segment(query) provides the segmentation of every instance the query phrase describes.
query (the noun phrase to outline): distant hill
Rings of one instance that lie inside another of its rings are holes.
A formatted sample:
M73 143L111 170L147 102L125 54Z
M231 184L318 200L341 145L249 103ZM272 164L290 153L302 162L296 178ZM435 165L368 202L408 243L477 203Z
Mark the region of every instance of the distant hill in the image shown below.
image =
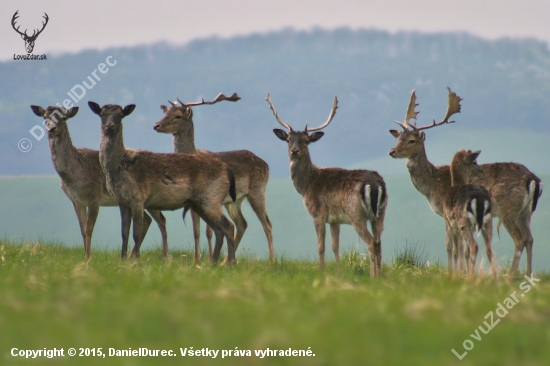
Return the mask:
M529 39L505 39L489 41L462 33L426 34L343 29L328 31L318 29L307 33L290 30L225 39L207 38L182 46L164 44L81 52L77 54L51 57L42 62L9 61L0 64L0 175L36 175L53 174L46 138L36 141L28 131L42 121L31 113L29 104L50 105L63 102L71 88L83 82L109 56L117 63L104 74L95 72L101 78L77 105L81 108L78 115L70 122L74 145L99 148L99 119L89 111L86 102L91 99L99 103L137 104L137 110L125 121L125 142L129 147L171 152L171 137L154 133L151 126L163 116L158 105L179 96L184 101L213 98L220 92L228 93L237 92L243 99L237 103L224 103L194 108L197 146L217 151L246 148L256 153L269 163L272 177L288 177L286 148L271 132L277 125L264 99L269 91L282 118L297 128L322 123L327 117L334 95L338 96L340 104L336 117L312 153L318 165L350 166L373 160L401 165L401 174L406 172L403 164L388 160L387 153L395 141L386 131L396 125L391 121L403 118L411 89L416 88L420 107L419 124L428 124L434 118L443 118L446 106L446 85L464 98L462 114L456 116L457 123L428 132L430 143L445 145L446 140L461 136L462 148L483 129L482 149L497 160L512 148L523 151L523 164L539 167L537 173L550 173L547 162L550 106L550 51L544 43ZM22 154L16 146L21 138L29 138L33 144L31 151ZM508 144L503 143L502 131L506 131Z

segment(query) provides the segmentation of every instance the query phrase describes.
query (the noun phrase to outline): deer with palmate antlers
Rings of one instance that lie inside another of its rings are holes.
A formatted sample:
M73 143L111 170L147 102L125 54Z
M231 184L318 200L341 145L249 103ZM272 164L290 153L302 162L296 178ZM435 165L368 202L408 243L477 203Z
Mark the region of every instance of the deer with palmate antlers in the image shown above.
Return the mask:
M32 105L31 108L34 114L44 118L45 128L48 134L52 163L61 180L61 189L72 202L79 224L83 240L86 257L91 257L91 239L100 206L118 206L117 200L107 191L105 175L99 161L99 151L74 147L68 129L67 120L74 117L80 108L74 107L67 110L61 107L50 106L45 109L39 106ZM157 223L161 232L164 256L167 256L167 238L165 224L165 219L161 212L156 210L147 210ZM142 234L144 237L151 222L151 218L147 214L143 217L145 221ZM123 259L126 255L126 251L128 235L123 238L123 249L121 255Z
M362 240L366 243L370 258L370 273L372 277L381 275L381 237L388 198L384 180L377 172L365 170L347 170L339 168L321 168L314 165L311 160L308 145L319 140L325 134L319 131L329 125L335 115L338 105L336 96L327 121L319 127L311 128L306 127L304 131L294 131L290 125L282 121L274 107L269 94L266 99L278 123L285 127L289 132L279 129L272 130L277 137L288 144L291 178L296 189L303 197L304 204L313 220L318 240L319 267L324 270L325 234L325 224L329 223L331 232L332 248L338 268L340 268L339 253L339 240L340 224L351 224ZM371 222L372 236L368 229L367 220Z
M275 255L273 247L272 225L267 214L265 192L269 176L269 169L267 163L251 152L246 150L229 151L216 153L205 150L197 150L194 141L194 127L192 106L211 105L225 100L235 102L241 99L236 93L228 97L220 93L213 101L204 101L189 103L184 103L178 98L180 104L167 100L171 104L170 108L163 105L159 106L166 115L160 121L154 124L154 130L160 133L173 134L174 153L203 154L218 158L228 165L235 175L237 199L233 202L229 197L223 202L236 228L236 234L234 244L236 251L247 227L247 223L241 211L241 203L246 198L260 221L267 239L270 260L275 260ZM195 262L200 263L200 218L195 212L191 211L195 244ZM212 231L208 224L206 233L210 256L212 255L212 246L211 241Z
M538 177L521 164L510 163L495 163L481 165L482 177L474 179L471 183L485 187L492 198L493 209L492 213L493 217L498 216L514 241L515 247L515 252L509 275L513 276L517 271L523 249L527 248L527 272L532 274L532 250L533 240L530 228L531 217L535 210L542 191L542 183ZM389 151L389 155L394 158L406 158L411 180L415 188L426 197L433 211L443 217L443 203L451 183L449 166L435 166L428 161L424 145L425 137L424 130L455 121L449 121L450 116L460 112L460 103L462 99L449 89L447 113L442 121L438 122L434 120L431 125L419 127L410 123L410 119L416 119L416 96L413 90L405 118L403 123L397 122L404 131L390 130L390 132L398 141L394 148ZM452 271L452 241L448 234L446 238L447 262L448 269ZM456 253L454 258L455 268L457 260Z
M133 112L136 106L132 104L123 108L118 105L105 105L101 108L96 102L88 102L90 109L101 118L101 135L99 159L106 176L108 189L117 200L121 208L121 219L123 226L129 228L131 219L133 223L133 236L135 245L131 253L138 258L142 239L141 231L144 209L171 210L187 207L192 209L213 228L216 239L212 262L217 263L225 236L228 246L228 263L234 263L235 259L233 242L234 226L223 214L222 204L228 194L235 200L235 180L232 172L221 160L204 155L184 154L163 154L140 150L126 149L124 145L122 119Z
M483 236L486 248L487 256L494 276L497 276L491 244L492 238L492 209L491 198L488 191L483 186L469 184L470 178L474 178L483 173L476 160L481 151L473 152L469 150L460 150L454 156L450 166L451 184L448 194L444 201L443 210L447 228L454 232L450 235L453 239L453 252L457 253L460 259L461 271L464 267L464 259L463 242L467 242L470 263L466 263L468 276L473 276L478 252L478 245L473 236L473 232L476 231Z

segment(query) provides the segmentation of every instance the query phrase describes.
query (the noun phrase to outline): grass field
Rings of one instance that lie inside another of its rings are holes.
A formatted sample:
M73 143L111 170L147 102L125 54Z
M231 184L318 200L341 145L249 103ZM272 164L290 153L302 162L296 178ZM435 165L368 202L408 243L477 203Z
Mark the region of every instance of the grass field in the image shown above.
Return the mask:
M169 261L160 260L160 251L145 251L139 260L120 260L118 251L96 251L90 260L85 261L82 249L53 244L2 242L0 246L0 365L54 365L65 364L116 365L183 364L264 365L546 365L550 359L550 274L535 273L532 286L522 275L510 280L502 276L497 280L481 275L470 281L450 278L440 265L426 266L421 259L422 253L411 247L397 249L392 258L385 258L382 279L369 278L368 259L354 251L345 252L341 274L331 262L323 275L315 262L279 258L275 264L239 255L239 263L233 267L193 266L191 253L172 251ZM176 357L109 357L109 348L125 350L140 348L174 350ZM24 350L63 348L65 357L28 360L10 355L13 348ZM255 350L310 350L315 356L291 357L285 356L255 357ZM67 353L69 348L101 348L107 357L68 357ZM207 349L219 351L217 358L180 356L180 349ZM484 322L488 313L492 311L494 328L485 335L478 327L488 330ZM222 356L221 351L236 351L251 351L251 356ZM514 304L510 300L514 295L519 300ZM506 314L499 306L509 306ZM452 350L464 358L459 360Z

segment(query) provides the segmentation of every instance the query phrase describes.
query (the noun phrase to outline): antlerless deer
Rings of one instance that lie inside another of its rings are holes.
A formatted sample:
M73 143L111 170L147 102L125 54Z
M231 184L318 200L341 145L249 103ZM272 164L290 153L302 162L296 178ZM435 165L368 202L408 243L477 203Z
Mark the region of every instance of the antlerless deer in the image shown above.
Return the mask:
M493 205L492 216L498 216L514 241L515 252L509 275L514 276L517 270L523 249L527 248L527 272L532 274L532 252L533 240L530 228L531 217L536 208L538 200L542 192L542 181L522 164L511 163L497 163L480 165L483 171L482 178L473 179L472 183L485 187L491 196ZM414 110L417 105L415 91L412 92L404 123L398 123L404 131L390 130L391 134L398 139L397 145L388 152L394 158L406 158L411 180L415 188L426 197L433 211L443 217L443 202L451 185L449 165L435 166L429 162L424 148L425 134L423 130L453 122L448 120L451 115L460 112L460 98L448 88L449 93L447 114L442 121L425 126L419 127L409 123L411 117L415 119L418 113ZM447 259L448 270L452 270L452 241L448 234L446 238ZM455 267L457 258L455 255Z
M68 129L67 120L74 117L80 108L74 107L68 110L60 107L50 106L45 109L39 106L31 105L34 114L44 118L49 142L52 161L54 167L61 179L61 188L73 204L78 220L83 240L85 253L88 258L91 254L91 239L100 206L118 206L117 200L107 191L105 175L99 161L99 151L74 147ZM147 210L157 223L161 232L164 252L167 256L167 238L165 224L165 219L161 212L156 210ZM144 215L145 221L142 234L144 237L151 222L150 216ZM127 235L123 244L123 248L127 247ZM123 258L127 255L124 248L121 254Z
M181 106L169 100L171 107L160 106L166 116L154 125L156 132L173 134L174 153L205 154L218 158L228 165L235 175L237 197L235 202L228 198L223 202L236 227L235 250L237 249L247 227L247 223L241 211L241 204L246 197L262 225L267 239L270 260L275 260L273 245L272 226L267 214L265 192L269 176L269 171L267 163L251 152L246 150L229 151L216 153L204 150L195 149L193 114L191 106L210 105L224 100L236 102L240 99L235 92L230 98L220 93L213 101L207 102L203 101L191 103L184 103L179 100ZM200 219L195 212L191 210L195 243L195 262L200 263L199 249L200 239ZM211 242L211 229L207 226L207 234L210 256L212 251Z
M118 105L105 105L101 108L97 103L88 102L90 109L101 118L101 138L99 159L107 178L107 187L119 203L121 210L121 220L128 233L131 219L133 223L133 236L135 244L131 254L139 256L140 246L143 239L141 232L144 208L151 208L159 210L174 210L184 207L190 207L213 228L216 239L212 262L217 263L225 235L228 245L228 256L230 264L235 261L233 240L234 236L234 226L222 213L222 204L228 194L235 200L235 182L232 171L220 160L206 155L186 154L169 154L153 153L148 151L126 149L124 145L122 119L132 113L136 105L129 105L123 108Z
M311 160L308 145L319 140L325 134L319 131L329 125L336 112L338 102L335 96L331 111L327 120L323 125L313 128L306 127L304 131L295 131L289 124L282 121L274 107L269 94L266 99L278 123L285 127L289 132L279 129L273 130L277 137L288 144L291 178L296 189L303 197L304 204L313 220L318 240L319 265L322 271L324 267L325 237L325 224L330 224L332 247L338 267L340 267L339 254L339 238L340 224L351 224L362 240L366 243L370 257L370 276L379 276L381 272L381 235L384 227L383 222L388 198L384 180L377 172L365 170L347 170L339 168L321 168L314 165ZM367 227L367 220L371 222L372 228L372 236Z

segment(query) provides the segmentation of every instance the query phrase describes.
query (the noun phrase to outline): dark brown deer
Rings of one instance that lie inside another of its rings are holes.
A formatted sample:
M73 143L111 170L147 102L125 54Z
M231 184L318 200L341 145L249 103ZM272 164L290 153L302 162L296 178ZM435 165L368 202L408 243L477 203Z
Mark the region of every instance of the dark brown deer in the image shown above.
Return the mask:
M86 257L91 257L91 239L100 206L117 206L118 204L114 197L110 195L107 189L105 175L99 162L99 151L82 148L77 148L73 146L68 127L67 120L75 116L80 108L74 107L68 110L60 107L50 106L45 109L39 106L32 105L31 108L34 114L44 118L45 128L48 134L52 163L61 180L61 188L73 204L78 220L83 240ZM161 232L162 238L164 255L167 256L167 238L164 217L160 211L148 210L157 223ZM152 219L146 214L142 235L145 236ZM124 249L121 254L123 258L127 255ZM122 238L127 243L128 235Z
M25 47L28 54L32 53L34 48L35 42L37 38L45 28L48 22L49 18L47 14L42 17L45 18L45 22L41 23L43 24L42 29L38 30L36 28L31 36L27 35L27 30L23 33L19 31L20 26L16 27L16 19L19 18L18 11L13 15L11 24L14 30L21 35L22 38L25 42Z
M221 160L204 155L188 154L169 154L153 153L148 151L126 149L124 145L122 119L133 112L135 105L131 104L125 107L110 104L100 107L96 102L88 102L90 109L101 118L101 134L99 160L106 175L109 192L116 198L121 208L121 221L125 227L129 227L129 221L133 220L133 237L135 245L132 251L133 256L138 257L142 240L141 229L143 222L144 209L171 210L187 207L193 210L212 227L216 237L215 247L212 258L212 263L217 263L225 235L228 246L228 263L235 263L234 240L234 225L223 215L222 204L228 194L234 199L236 198L234 176L230 169Z
M498 217L515 242L515 254L508 274L513 277L517 271L522 252L527 248L527 272L532 274L532 250L533 240L530 228L531 217L535 210L542 191L542 183L538 177L521 164L509 162L480 165L483 170L483 178L474 179L471 183L483 186L487 189L492 198L493 208L492 215ZM451 184L449 166L435 166L429 162L424 148L425 135L424 130L455 121L448 121L451 115L460 112L460 98L448 88L449 94L447 114L442 121L425 126L419 127L409 122L411 118L415 119L418 113L414 110L417 105L415 91L413 90L404 123L397 123L402 127L402 131L390 130L391 134L398 139L397 144L388 153L394 158L406 158L411 180L415 188L426 197L433 211L443 217L443 203ZM452 239L447 236L446 243L448 262L448 269L452 270L451 258L452 254ZM455 266L457 258L455 255Z
M488 191L483 186L469 184L470 178L478 177L484 172L477 164L477 158L482 151L473 152L469 150L460 150L454 156L450 166L451 186L449 193L444 202L443 208L446 227L453 230L453 240L458 239L453 244L453 251L458 253L462 270L464 266L464 259L463 242L467 243L469 263L466 263L468 276L473 276L478 252L478 245L473 236L474 230L482 235L485 243L487 256L494 276L497 276L491 244L492 238L492 209L491 198Z
M321 168L313 164L310 157L308 145L319 140L325 134L319 131L329 125L336 112L338 102L336 96L327 121L319 127L311 128L306 127L304 131L294 131L292 127L280 119L274 107L268 94L266 99L278 123L285 127L289 132L279 129L273 130L277 137L288 144L291 178L296 189L303 197L304 204L313 220L318 240L318 249L320 268L324 270L325 234L325 224L330 224L332 247L336 262L340 269L339 252L339 238L340 224L351 224L362 240L366 243L370 258L370 276L379 276L381 272L381 237L388 198L384 180L377 172L365 170L347 170L339 168ZM372 236L368 229L367 221L371 221Z
M192 107L197 106L214 104L224 100L236 102L240 99L235 92L230 98L220 93L213 101L204 101L189 103L184 103L179 100L181 106L176 102L168 100L171 106L160 106L166 116L154 125L154 130L160 133L173 134L174 153L205 154L218 158L228 165L235 175L237 199L233 202L228 196L224 202L225 207L236 227L236 233L234 245L236 250L247 228L247 223L241 211L241 203L247 199L261 223L267 239L270 260L275 260L273 245L272 226L267 214L265 192L269 176L269 169L267 163L251 152L246 150L219 152L214 153L209 151L196 149L194 139L194 128ZM195 244L195 262L200 263L200 218L195 212L191 211ZM207 225L207 236L210 256L212 252L211 237L211 229Z

